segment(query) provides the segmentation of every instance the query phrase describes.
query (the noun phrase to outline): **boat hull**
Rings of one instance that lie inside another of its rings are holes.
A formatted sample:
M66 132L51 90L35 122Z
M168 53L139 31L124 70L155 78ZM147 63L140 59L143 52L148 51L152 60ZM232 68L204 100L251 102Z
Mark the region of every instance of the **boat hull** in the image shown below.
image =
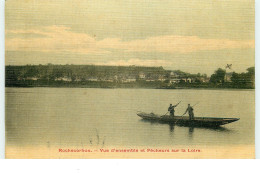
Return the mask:
M239 118L221 118L203 117L195 117L194 119L190 120L188 116L173 116L175 117L164 115L162 116L151 113L149 114L141 112L136 114L138 115L138 116L146 120L155 121L165 123L170 123L185 126L192 126L211 127L219 127L217 126L228 124L239 120Z

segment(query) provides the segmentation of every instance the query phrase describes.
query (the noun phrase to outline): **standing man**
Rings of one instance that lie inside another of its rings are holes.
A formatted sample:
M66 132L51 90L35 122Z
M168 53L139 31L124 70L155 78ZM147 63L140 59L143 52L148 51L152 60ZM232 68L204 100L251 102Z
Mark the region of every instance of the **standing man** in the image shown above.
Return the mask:
M178 104L174 105L170 104L169 108L168 109L169 113L170 111L170 116L174 117L174 112L175 112L174 108L177 107L180 102Z
M190 104L188 104L188 107L183 115L185 115L188 111L189 115L189 120L193 120L194 118L193 108L194 107L190 106Z

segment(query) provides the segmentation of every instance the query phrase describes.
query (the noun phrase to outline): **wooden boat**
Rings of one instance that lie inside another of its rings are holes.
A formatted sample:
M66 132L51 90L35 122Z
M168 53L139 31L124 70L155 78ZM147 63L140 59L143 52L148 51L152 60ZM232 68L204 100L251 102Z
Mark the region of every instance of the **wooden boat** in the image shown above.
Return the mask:
M194 119L190 121L188 116L176 116L172 117L168 115L164 115L160 116L153 113L148 114L143 112L140 112L136 114L145 120L156 121L164 123L169 123L186 126L192 126L217 127L221 125L223 125L234 122L239 120L239 118L222 118L204 117L194 117Z

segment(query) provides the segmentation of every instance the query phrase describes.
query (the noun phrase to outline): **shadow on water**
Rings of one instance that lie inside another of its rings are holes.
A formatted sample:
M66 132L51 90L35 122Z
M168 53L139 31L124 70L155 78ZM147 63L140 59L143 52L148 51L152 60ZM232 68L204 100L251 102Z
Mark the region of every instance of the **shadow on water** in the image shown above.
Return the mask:
M192 134L194 131L194 129L203 129L213 131L221 132L230 133L234 131L227 128L219 126L215 127L205 126L189 126L181 125L173 123L169 123L163 122L154 121L143 119L141 119L138 121L152 124L168 124L169 126L169 128L170 132L174 132L174 130L175 126L182 127L188 127L189 129L189 134Z
M191 139L192 141L193 137L194 127L189 127L189 131L188 135L189 139Z

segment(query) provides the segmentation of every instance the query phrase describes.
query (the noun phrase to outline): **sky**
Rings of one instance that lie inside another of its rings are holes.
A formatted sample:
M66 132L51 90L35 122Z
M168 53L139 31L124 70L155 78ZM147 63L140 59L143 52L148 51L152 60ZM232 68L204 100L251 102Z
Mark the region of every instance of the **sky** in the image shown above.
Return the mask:
M249 67L254 66L255 33L254 26L254 1L250 0L128 0L22 0L7 0L5 8L5 29L6 65L47 64L85 64L108 65L124 65L161 66L169 70L181 70L186 72L211 74L218 68L225 68L226 64L232 64L232 70L243 73Z

